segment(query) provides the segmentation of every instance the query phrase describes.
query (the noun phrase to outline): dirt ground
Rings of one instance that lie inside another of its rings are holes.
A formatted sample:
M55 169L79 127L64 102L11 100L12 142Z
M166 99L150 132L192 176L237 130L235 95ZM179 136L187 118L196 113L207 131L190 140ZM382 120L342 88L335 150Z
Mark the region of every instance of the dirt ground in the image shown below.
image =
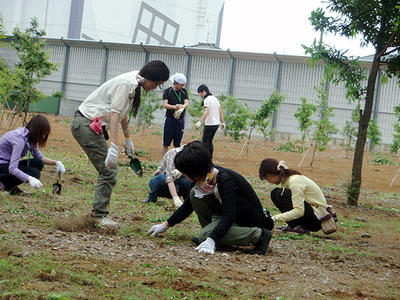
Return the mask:
M307 155L300 169L297 167L305 154L290 152L276 152L273 148L287 141L268 142L264 143L262 139L251 141L248 152L244 151L240 154L243 148L244 139L241 143L234 142L229 138L223 136L222 132L218 129L214 142L214 163L221 166L230 168L244 175L257 177L259 165L262 160L270 157L286 161L291 168L297 169L305 175L311 178L320 185L335 185L346 184L351 178L353 152L346 159L344 150L337 146L332 146L326 151L317 154L312 166L310 166L311 158L311 152ZM390 183L399 168L400 158L393 157L392 161L398 165L380 165L371 162L374 158L373 153L365 152L362 173L362 189L371 191L388 192L400 192L400 175L389 189ZM158 162L161 158L162 129L157 127L145 131L144 134L141 130L131 136L136 150L143 149L148 153L140 159L144 161ZM71 118L52 118L52 132L49 143L54 143L59 147L65 147L66 151L82 151L72 136L69 127L58 120L67 120ZM200 132L187 129L184 136L183 144L198 138ZM123 137L120 131L119 142L123 148Z
M235 170L248 177L255 177L254 184L259 190L265 183L257 180L259 163L265 158L271 157L286 161L290 167L297 169L324 188L329 202L334 205L343 223L340 232L327 236L320 233L312 235L305 240L287 237L276 232L271 245L271 251L264 256L252 256L231 252L218 252L213 256L198 256L189 241L181 245L170 247L162 241L155 241L151 239L132 239L123 235L114 236L97 232L72 233L32 226L20 225L16 216L10 214L10 209L0 208L2 236L17 232L20 236L9 238L22 249L22 253L39 253L50 250L58 260L62 260L70 266L79 266L80 271L95 272L93 265L100 263L89 258L70 257L76 253L97 257L106 265L112 265L119 270L118 279L108 281L107 291L121 287L121 281L127 280L129 265L144 269L142 274L150 274L153 269L159 270L167 266L175 265L182 274L176 277L168 277L168 281L157 280L150 276L137 276L133 279L144 286L156 289L172 288L183 293L190 293L202 289L219 298L232 298L232 292L239 298L245 292L253 298L268 299L398 299L400 274L400 239L399 212L400 177L390 189L389 184L399 167L399 158L392 158L398 165L379 165L371 162L374 154L366 153L363 169L362 188L358 207L347 207L344 188L351 175L352 159L345 159L342 149L331 147L328 151L318 154L318 162L309 167L311 156L307 157L301 168L296 168L304 154L272 151L274 147L287 141L271 143L256 140L251 143L248 153L240 154L243 144L233 142L218 131L214 144L214 163ZM69 153L78 153L82 151L70 133L68 118L51 117L52 131L48 145ZM161 142L161 127L132 134L136 150L143 149L149 153L140 158L144 162L158 162L160 158ZM55 289L62 290L66 288L57 272L49 274L41 272L38 281L25 283L45 294ZM140 211L136 211L134 220L124 211L116 218L132 227L134 231L142 232ZM220 282L222 286L220 291L212 284L200 286L196 283L198 279ZM186 130L184 144L198 137L198 131ZM48 210L49 215L57 215L65 209L59 206ZM75 177L70 176L65 179L66 183L76 184ZM94 291L81 298L96 298ZM177 236L184 241L191 238L186 236ZM22 199L27 206L32 199ZM119 140L122 147L123 138L121 134ZM141 297L152 299L154 295ZM144 270L150 266L151 270Z

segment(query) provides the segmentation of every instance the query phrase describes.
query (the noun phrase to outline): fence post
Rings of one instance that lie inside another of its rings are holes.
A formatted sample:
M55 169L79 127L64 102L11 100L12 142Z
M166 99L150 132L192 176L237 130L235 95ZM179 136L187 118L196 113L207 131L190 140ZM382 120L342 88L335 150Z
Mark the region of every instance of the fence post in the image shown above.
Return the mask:
M109 50L103 43L101 39L99 42L101 42L100 43L104 49L103 64L102 69L101 80L101 84L105 82L107 79L108 68Z
M192 57L188 51L187 52L186 46L183 46L183 50L185 51L187 57L186 66L186 74L187 81L186 86L189 87L190 77L191 69Z
M66 95L66 87L67 83L68 71L70 55L70 47L65 41L62 37L61 40L64 44L66 48L65 49L64 61L63 68L62 76L61 81L61 89L62 93L64 96L65 99ZM57 116L59 113L60 107L60 103L58 106Z
M145 53L144 65L148 63L149 58L149 54L148 50L144 47L142 41L140 44L141 47Z
M234 76L236 65L236 61L233 55L231 54L230 49L227 49L227 52L231 58L231 62L230 75L229 82L228 95L234 96L233 95L233 90L234 86L233 82L234 80Z
M281 61L277 55L275 51L273 54L278 64L277 68L275 84L275 91L276 89L279 93L280 92L281 86L281 66L282 62ZM277 113L279 108L278 106L277 111L274 112L272 122L272 129L275 129L277 125ZM273 142L275 139L275 134L272 134L270 140Z

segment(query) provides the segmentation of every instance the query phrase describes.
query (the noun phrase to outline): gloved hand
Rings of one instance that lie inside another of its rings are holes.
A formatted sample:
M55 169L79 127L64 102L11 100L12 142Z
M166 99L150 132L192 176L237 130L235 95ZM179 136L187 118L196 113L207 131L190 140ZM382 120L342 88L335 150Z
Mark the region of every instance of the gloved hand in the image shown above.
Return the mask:
M276 221L276 216L272 216L271 218L275 224Z
M175 196L173 197L174 205L177 207L175 208L179 208L183 203L180 199L179 196Z
M226 126L225 123L221 123L221 128L224 129L225 129Z
M125 148L126 152L129 157L134 156L134 146L130 138L125 138Z
M173 170L172 171L172 176L173 176L175 180L181 177L182 175L182 174L179 170L175 169Z
M197 247L194 249L197 250L199 251L199 253L213 254L212 255L215 253L215 241L209 237L206 237L208 238Z
M30 176L29 175L28 180L29 182L32 187L36 189L39 189L43 187L43 185L40 181L40 180L34 177Z
M115 168L117 164L118 154L118 146L117 146L113 143L111 143L109 148L108 151L107 156L105 160L105 166L109 169Z
M175 117L173 118L179 119L181 115L184 110L184 108L182 108L178 109L178 110L174 112L173 116Z
M62 162L60 161L56 161L56 175L58 176L62 176L65 172L65 168Z
M153 225L148 232L148 234L150 234L154 237L156 236L160 233L165 232L168 228L164 223L160 223L162 224Z
M200 128L201 124L201 122L199 121L195 124L196 128Z

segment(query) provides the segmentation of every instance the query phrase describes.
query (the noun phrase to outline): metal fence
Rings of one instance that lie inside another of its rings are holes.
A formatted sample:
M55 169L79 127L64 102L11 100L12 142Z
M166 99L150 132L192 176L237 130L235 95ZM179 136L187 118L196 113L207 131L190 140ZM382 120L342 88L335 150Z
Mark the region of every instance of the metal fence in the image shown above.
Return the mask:
M105 81L119 74L133 70L139 70L146 62L157 59L164 61L173 73L180 72L185 73L188 79L187 87L195 95L199 84L207 84L214 95L230 94L248 105L250 109L257 109L275 89L287 97L280 106L275 118L274 128L277 136L300 135L298 124L293 112L301 105L300 97L305 97L310 102L315 104L317 99L315 88L320 83L323 73L323 66L309 67L308 57L227 51L214 49L191 48L109 43L76 40L48 39L45 45L50 54L50 60L57 65L58 69L39 84L38 88L48 95L58 91L64 91L64 96L60 104L60 115L71 116L82 101L95 89ZM389 79L385 84L377 80L373 115L383 135L382 142L389 145L392 141L394 116L393 108L400 103L400 87L396 79ZM327 90L328 106L334 108L333 124L341 130L345 125L345 121L350 119L354 105L347 101L343 85L330 85ZM16 52L9 48L0 48L0 54L11 67L17 60ZM160 124L163 119L163 111L156 113L156 122ZM362 62L369 68L370 62ZM335 138L341 138L340 132ZM187 122L191 122L189 117Z

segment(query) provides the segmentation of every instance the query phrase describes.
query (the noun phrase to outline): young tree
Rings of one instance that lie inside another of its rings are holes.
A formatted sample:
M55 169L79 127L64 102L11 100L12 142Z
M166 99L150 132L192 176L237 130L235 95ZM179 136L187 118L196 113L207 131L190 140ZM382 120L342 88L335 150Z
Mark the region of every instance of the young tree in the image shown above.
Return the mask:
M35 88L35 85L39 83L42 78L51 74L52 71L56 70L56 66L49 61L49 54L44 50L45 40L38 39L46 34L44 31L39 29L38 19L34 18L30 22L30 27L23 31L16 27L13 32L13 38L11 42L11 47L15 49L20 60L15 65L15 69L20 71L20 80L15 87L14 93L10 96L14 103L14 109L17 114L24 113L24 119L23 123L25 124L28 109L31 102L37 101L43 97L43 94Z
M370 119L370 121L367 132L367 136L372 146L379 145L381 142L382 138L382 134L379 129L379 127L375 119Z
M187 109L193 120L194 119L200 119L204 112L204 106L203 99L194 97L191 97L191 94L189 90L188 91L188 96L190 99L190 104Z
M393 141L391 147L391 153L397 153L400 149L400 105L394 108L394 110L396 119L393 125L394 126ZM400 172L400 168L399 168L392 180L389 186L390 187L392 186Z
M367 0L359 1L337 0L328 0L327 11L331 12L332 16L327 16L325 11L318 9L312 12L310 19L315 30L332 33L350 38L359 35L362 39L361 46L372 45L375 49L372 65L369 71L367 84L366 88L362 83L364 68L360 67L358 60L345 55L346 51L340 51L322 44L315 41L312 47L305 47L307 53L311 54L314 60L323 60L335 75L334 81L344 82L348 99L364 101L364 106L360 113L360 118L352 170L352 177L347 190L347 204L352 205L357 205L361 186L361 172L368 127L373 106L375 87L378 71L382 66L386 66L388 73L395 76L400 76L400 33L399 29L400 19L400 6L398 0Z
M310 103L308 103L306 98L302 97L301 100L302 103L300 107L296 110L294 115L298 121L300 130L302 133L302 140L301 138L303 149L304 147L305 138L307 137L308 141L310 141L309 130L313 123L312 121L312 117L313 113L315 113L317 108L314 104Z
M394 110L396 119L394 123L393 124L394 129L392 145L391 146L391 153L397 153L400 149L400 105L394 108Z
M357 135L357 126L359 122L359 106L358 104L352 112L351 116L351 120L347 120L345 121L345 125L342 130L342 134L344 135L346 141L344 146L346 153L345 158L347 159L349 155L349 152L354 149L352 149L353 142L353 138Z
M274 91L270 96L268 100L264 100L260 108L253 112L249 113L249 131L247 137L246 142L243 148L243 150L246 146L246 153L248 150L252 134L254 130L260 132L264 137L264 141L266 141L267 137L273 133L272 122L273 117L279 106L281 102L286 97L282 95L277 91Z
M250 113L248 109L247 105L240 103L238 99L233 97L229 95L225 96L226 95L222 95L217 98L220 100L226 126L226 132L232 137L234 141L238 142L242 138L245 136L245 132L248 127L248 120L250 116Z
M139 127L142 127L142 132L143 134L145 129L151 127L152 124L155 117L153 116L154 112L162 108L161 101L162 100L160 96L157 96L156 92L152 90L150 91L144 91L142 88L141 101L141 102L137 119L137 123Z
M312 133L312 142L313 146L312 158L310 164L312 166L315 156L317 149L319 152L326 151L328 143L332 138L333 134L337 133L337 128L331 123L330 118L334 115L332 107L327 107L327 100L326 85L329 77L324 77L317 89L319 99L318 108L319 120L314 120L313 125L314 129Z

